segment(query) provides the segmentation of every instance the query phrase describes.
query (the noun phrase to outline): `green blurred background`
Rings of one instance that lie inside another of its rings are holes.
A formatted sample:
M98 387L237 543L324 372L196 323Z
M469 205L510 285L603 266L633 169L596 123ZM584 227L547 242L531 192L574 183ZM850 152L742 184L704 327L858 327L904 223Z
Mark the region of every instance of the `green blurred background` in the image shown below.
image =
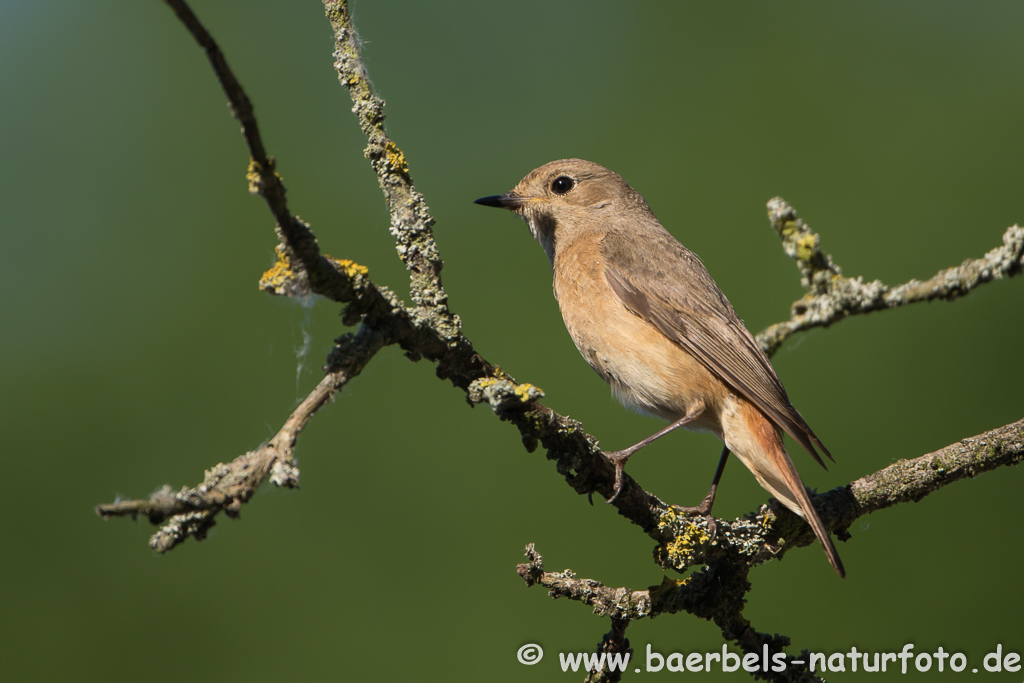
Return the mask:
M256 279L273 260L273 220L244 184L247 153L204 56L162 2L0 2L0 200L7 265L0 344L5 483L0 644L5 680L214 680L582 680L557 668L558 651L592 650L609 625L584 607L525 588L513 571L526 542L536 542L549 567L637 589L661 582L650 540L607 507L574 495L540 453L525 454L515 431L394 349L385 350L308 428L300 441L301 491L262 490L236 521L222 520L205 543L188 542L162 558L147 548L148 523L97 519L94 504L200 481L203 471L268 439L311 386L340 326L337 306L321 300L309 309L258 293ZM432 209L452 304L482 355L547 392L546 404L579 419L608 447L624 447L660 425L623 411L573 348L551 296L549 266L521 221L471 204L476 197L507 191L533 167L567 155L593 159L625 175L674 234L701 256L752 331L784 318L802 290L765 217L765 201L780 194L815 228L846 273L893 284L926 276L997 246L1006 227L1023 219L1021 2L785 3L521 2L357 2L353 9L373 82L388 104L389 125ZM746 617L761 631L785 633L810 651L961 650L975 667L994 646L1022 653L1020 469L1004 469L858 521L840 549L850 578L838 580L815 546L754 570ZM808 485L822 490L1022 417L1024 279L989 284L965 299L863 317L792 339L773 360L794 401L838 459L828 473L794 453ZM253 100L266 142L288 186L291 208L311 223L325 252L366 264L375 280L404 292L406 277L387 232L388 220L348 99L332 68L330 31L319 3L236 2L195 3ZM705 493L719 449L710 438L679 433L630 462L630 473L669 501L694 504ZM714 625L682 615L637 623L628 631L635 648L690 652L721 648ZM733 462L715 511L728 518L755 509L768 496ZM514 658L523 643L540 643L548 657L527 671ZM743 673L704 675L704 680L750 680ZM1021 681L1024 675L1002 673L985 679ZM906 680L945 680L933 671Z

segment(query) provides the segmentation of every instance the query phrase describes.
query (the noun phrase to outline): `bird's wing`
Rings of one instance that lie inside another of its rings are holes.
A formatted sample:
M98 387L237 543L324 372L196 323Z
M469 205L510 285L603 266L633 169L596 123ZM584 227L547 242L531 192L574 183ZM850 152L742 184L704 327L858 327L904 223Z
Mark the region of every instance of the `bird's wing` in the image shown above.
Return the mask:
M736 392L754 404L775 424L788 433L824 467L815 446L834 460L789 400L785 390L765 354L739 318L698 257L662 228L652 236L646 230L644 256L640 256L634 244L636 239L626 231L609 231L600 243L605 263L605 278L623 305L634 314L654 325L661 333L678 344Z

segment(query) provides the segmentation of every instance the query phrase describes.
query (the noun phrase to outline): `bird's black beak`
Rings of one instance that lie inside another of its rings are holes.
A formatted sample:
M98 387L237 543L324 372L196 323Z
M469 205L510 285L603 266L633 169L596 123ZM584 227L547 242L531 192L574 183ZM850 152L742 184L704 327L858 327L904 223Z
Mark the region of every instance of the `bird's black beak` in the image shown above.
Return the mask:
M525 202L525 198L513 192L503 195L488 196L475 200L474 203L485 206L513 210L517 209L523 206Z

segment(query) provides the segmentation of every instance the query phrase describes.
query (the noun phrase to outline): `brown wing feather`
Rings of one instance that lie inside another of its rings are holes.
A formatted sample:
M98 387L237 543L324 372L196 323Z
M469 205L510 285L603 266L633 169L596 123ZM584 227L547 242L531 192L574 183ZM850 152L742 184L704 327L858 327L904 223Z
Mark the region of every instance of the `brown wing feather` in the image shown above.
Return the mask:
M772 422L788 433L824 467L815 445L831 459L831 455L790 402L785 390L766 356L698 258L662 228L644 253L657 255L654 259L640 259L628 233L610 231L601 241L606 280L626 308L655 326L663 334L677 343L734 390L756 405Z

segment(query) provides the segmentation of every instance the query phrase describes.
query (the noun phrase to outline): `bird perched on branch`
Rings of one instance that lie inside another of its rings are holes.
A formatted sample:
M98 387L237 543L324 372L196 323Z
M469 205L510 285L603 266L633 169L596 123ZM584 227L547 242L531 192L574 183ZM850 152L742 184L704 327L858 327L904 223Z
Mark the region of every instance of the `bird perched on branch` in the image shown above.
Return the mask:
M709 515L728 453L733 452L766 490L809 523L837 574L845 576L843 565L783 443L781 431L787 432L824 467L816 448L832 457L793 405L769 361L700 260L661 225L644 200L621 176L595 163L578 159L553 161L530 172L510 193L476 199L480 205L509 209L522 217L551 260L554 290L566 326L579 351L626 407L670 421L669 426L627 449L603 454L615 465L616 480L611 502L621 493L624 464L633 453L678 427L714 433L726 444L710 492L701 504L683 511Z

